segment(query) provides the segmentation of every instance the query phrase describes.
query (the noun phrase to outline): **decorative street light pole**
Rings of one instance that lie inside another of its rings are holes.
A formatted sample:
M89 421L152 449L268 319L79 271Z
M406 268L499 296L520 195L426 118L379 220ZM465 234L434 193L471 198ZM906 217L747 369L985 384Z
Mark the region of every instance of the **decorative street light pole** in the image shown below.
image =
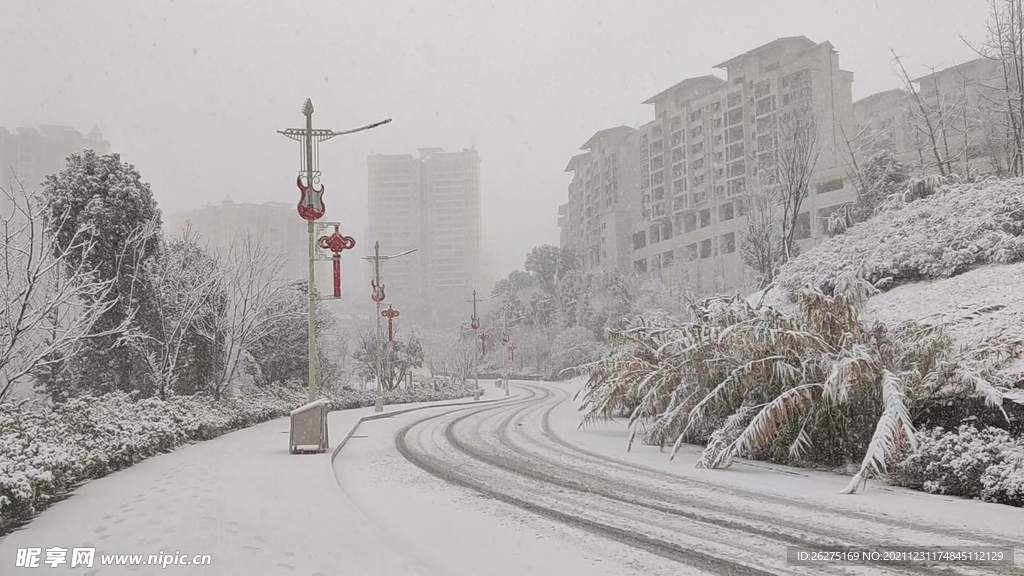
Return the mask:
M466 301L472 303L473 309L470 326L474 333L480 328L480 321L477 312L477 303L495 298L495 296L481 299L477 297L477 291L474 289L472 299ZM479 357L475 363L475 400L480 400L479 371ZM487 336L485 333L478 336L482 343L482 349L485 354L485 344Z
M507 327L507 306L503 310L503 320L502 335L501 339L503 344L502 368L503 372L502 376L505 394L505 396L509 396L508 365L508 348L510 344Z
M349 134L373 128L388 123L391 119L386 120L351 130L339 131L312 128L312 115L314 110L311 99L306 98L301 111L305 117L305 129L288 129L277 132L301 143L301 166L296 182L300 192L300 200L297 207L299 215L308 222L308 360L309 402L316 400L316 391L318 364L315 328L315 313L317 301L314 264L317 259L314 221L321 219L326 211L323 201L324 186L320 182L320 175L318 160L318 149L319 143L340 135ZM354 240L350 237L344 237L342 249L354 247ZM338 269L340 275L340 260L338 260ZM340 259L340 249L337 253Z
M380 244L377 240L374 245L374 254L370 256L365 256L364 260L372 262L374 266L374 273L371 282L371 298L375 304L376 311L375 315L376 321L375 339L376 351L376 375L377 397L375 405L375 412L383 412L383 389L381 377L382 365L382 351L380 318L382 317L381 305L386 296L385 287L381 275L381 266L382 262L416 252L416 248L394 255L380 256ZM389 318L389 327L392 322Z

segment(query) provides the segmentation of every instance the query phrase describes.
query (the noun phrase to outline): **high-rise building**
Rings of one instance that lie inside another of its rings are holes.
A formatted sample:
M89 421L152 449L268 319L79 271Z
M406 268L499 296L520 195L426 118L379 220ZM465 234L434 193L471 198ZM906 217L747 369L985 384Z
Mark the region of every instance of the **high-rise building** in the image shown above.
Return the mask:
M587 152L572 157L565 170L574 174L568 188L568 202L560 206L558 223L561 230L561 246L575 253L584 271L601 270L615 270L627 273L631 270L631 256L630 233L640 212L637 130L624 126L598 131L580 147Z
M460 314L473 290L485 290L481 283L481 214L480 159L476 151L446 152L439 148L419 149L419 155L371 155L368 159L370 244L379 240L384 256L416 248L416 253L386 262L382 272L389 300L410 310L407 317L424 322L444 322Z
M247 236L258 241L262 247L280 254L283 259L281 277L291 280L305 279L308 275L308 236L306 222L299 217L293 204L274 202L260 204L248 203L235 203L228 195L219 206L210 205L189 211L171 214L166 217L165 231L172 235L179 235L187 229L199 236L199 241L212 249L223 252L230 250L233 244ZM322 291L331 289L329 272L320 272L326 268L320 267L318 271L317 287ZM349 259L344 261L346 266L353 265Z
M109 154L110 144L104 140L99 130L95 128L86 136L68 126L51 126L45 125L38 128L17 128L13 133L0 126L0 188L15 193L18 188L16 180L22 182L27 192L34 192L40 190L45 177L58 172L66 166L67 157L74 153L79 153L89 149L95 150L97 154ZM5 213L9 210L9 199L7 194L0 193L0 212Z
M716 65L727 72L727 79L705 76L685 80L644 102L654 105L656 120L641 127L639 138L641 209L632 236L632 269L640 274L656 276L668 284L682 285L700 294L732 291L750 282L740 256L739 246L745 211L744 199L764 180L757 171L771 170L781 127L796 116L814 121L818 153L811 179L809 196L804 199L796 230L797 242L803 250L823 237L828 215L853 199L853 187L846 181L842 155L846 145L844 135L852 126L852 73L840 69L838 54L829 42L817 43L801 36L782 38Z

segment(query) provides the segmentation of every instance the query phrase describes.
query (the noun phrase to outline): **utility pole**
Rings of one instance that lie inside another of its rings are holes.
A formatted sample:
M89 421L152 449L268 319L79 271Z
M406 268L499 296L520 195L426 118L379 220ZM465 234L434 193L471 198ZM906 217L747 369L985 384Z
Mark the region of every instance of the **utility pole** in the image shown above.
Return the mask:
M381 378L382 366L382 338L380 320L382 316L381 306L386 296L384 283L381 276L381 262L410 254L418 249L413 249L394 255L380 256L380 241L375 241L373 255L364 257L364 259L373 263L374 273L371 282L371 298L375 305L375 318L376 326L374 336L376 352L376 377L377 397L375 405L375 412L383 412L383 387Z
M321 175L318 164L318 151L319 143L337 136L359 132L389 123L391 119L386 120L351 130L339 131L312 128L312 115L314 111L311 99L306 98L301 111L305 117L305 129L288 129L277 132L300 143L301 168L296 183L300 191L300 200L297 207L300 216L307 221L308 243L308 360L309 402L315 401L317 392L318 359L315 329L315 315L317 300L314 265L317 258L316 250L317 242L314 222L322 218L326 210L323 200L324 186L317 188Z
M503 343L503 360L502 364L503 376L503 383L505 394L505 396L509 396L508 368L509 344L509 338L507 328L507 305L503 310L502 345Z
M493 296L483 299L477 298L477 291L473 289L473 295L472 299L466 301L472 303L472 313L470 326L473 331L475 336L481 340L483 349L487 337L486 333L476 336L476 332L480 327L479 317L477 313L477 303L495 298ZM475 400L479 400L481 390L479 384L479 366L481 357L477 357L475 364Z

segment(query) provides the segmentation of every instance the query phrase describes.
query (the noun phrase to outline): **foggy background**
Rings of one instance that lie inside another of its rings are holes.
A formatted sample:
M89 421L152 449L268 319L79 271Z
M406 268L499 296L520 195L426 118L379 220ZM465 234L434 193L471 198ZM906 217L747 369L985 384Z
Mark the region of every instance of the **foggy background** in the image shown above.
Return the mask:
M890 47L904 58L912 77L977 57L957 36L983 41L986 3L981 0L702 2L673 1L503 2L311 2L171 1L18 2L0 2L0 81L5 85L0 126L70 125L84 133L97 126L123 160L137 166L166 214L222 201L229 193L235 202L297 201L298 144L274 131L302 125L301 104L309 96L315 104L314 127L344 129L391 117L394 123L371 131L335 139L320 146L329 220L340 220L366 246L366 155L412 153L419 147L476 148L482 159L484 244L496 247L493 271L498 279L522 264L525 252L539 243L558 243L557 208L566 198L566 162L596 130L623 124L635 127L653 119L653 109L639 103L686 77L715 73L713 65L782 36L801 35L835 44L844 69L854 72L854 99L902 85L892 71Z

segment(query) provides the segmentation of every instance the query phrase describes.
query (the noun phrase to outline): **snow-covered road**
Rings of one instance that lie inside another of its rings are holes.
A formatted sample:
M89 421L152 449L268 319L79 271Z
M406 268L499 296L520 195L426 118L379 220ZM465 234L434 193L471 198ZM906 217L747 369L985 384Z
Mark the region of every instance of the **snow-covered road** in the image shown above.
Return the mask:
M552 574L701 573L724 574L824 574L935 573L922 567L786 565L786 547L824 545L1013 546L1021 537L1021 510L896 490L873 490L865 495L836 495L846 478L757 465L738 465L734 471L693 470L691 449L672 462L655 448L639 447L625 453L626 430L614 423L591 431L576 431L579 416L570 397L576 388L565 384L515 383L518 397L492 406L432 410L362 425L358 434L364 437L346 447L333 463L340 487L366 514L438 574ZM1020 573L1009 567L955 568L958 574ZM602 563L568 570L583 557ZM530 541L531 535L556 544L552 549ZM424 471L411 470L398 454Z

